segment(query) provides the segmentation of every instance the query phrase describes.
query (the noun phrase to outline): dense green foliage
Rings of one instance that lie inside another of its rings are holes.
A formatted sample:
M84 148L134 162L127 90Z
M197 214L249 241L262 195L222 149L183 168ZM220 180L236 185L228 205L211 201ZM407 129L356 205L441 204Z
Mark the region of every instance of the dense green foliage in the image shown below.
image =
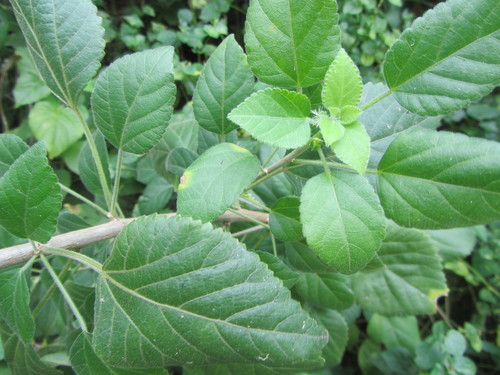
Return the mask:
M500 370L500 149L499 142L500 96L495 89L500 83L500 5L497 0L449 0L442 2L387 0L161 0L156 2L87 0L12 0L0 2L0 76L2 132L0 142L0 375L61 374L185 374L189 375L286 374L493 374Z

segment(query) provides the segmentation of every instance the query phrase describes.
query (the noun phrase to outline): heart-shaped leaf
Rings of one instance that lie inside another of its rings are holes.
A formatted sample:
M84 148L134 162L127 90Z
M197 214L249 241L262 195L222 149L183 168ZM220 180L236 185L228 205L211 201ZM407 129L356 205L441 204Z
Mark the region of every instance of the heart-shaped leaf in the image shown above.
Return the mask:
M128 55L115 61L99 76L92 94L92 107L94 119L97 126L103 134L115 147L120 148L124 151L139 154L143 154L149 151L160 139L165 131L172 114L172 106L175 99L176 88L173 82L173 47L162 47Z
M340 272L349 274L363 268L372 258L378 249L385 235L385 221L382 209L375 193L366 179L358 175L346 172L338 171L332 176L324 173L310 179L302 191L300 209L303 232L310 247L315 250L322 260Z
M352 276L352 286L357 300L363 309L388 316L401 315L430 314L435 312L436 299L448 291L446 285L440 258L434 245L426 234L418 230L402 228L392 224L387 226L387 235L376 257L369 263L365 269Z
M257 158L247 150L233 144L222 143L209 149L187 168L182 177L178 190L177 210L179 214L192 217L206 222L216 218L226 211L249 184L253 181L260 171L260 164Z
M226 118L229 112L253 93L254 77L243 51L236 41L233 35L230 35L220 44L210 57L203 69L202 73L198 79L193 97L193 110L199 125L210 131L221 134L225 134L237 128L237 126Z
M91 1L71 0L11 0L15 15L29 47L34 62L44 81L54 94L69 106L76 107L78 96L99 68L101 59L104 53L105 42L103 38L104 30L101 26L101 18L97 16L97 9Z
M285 87L310 86L321 81L340 46L340 30L338 24L337 3L333 0L310 0L306 1L284 0L251 0L247 15L247 19L245 31L245 43L249 64L260 81L276 86Z
M310 103L307 97L301 94L285 90L269 88L255 93L228 114L228 118L250 133L255 138L260 141L277 147L290 148L296 148L304 145L310 139L310 128L307 119L310 113Z
M248 251L229 234L188 218L177 217L153 216L138 219L127 226L117 238L111 255L105 263L97 284L95 329L93 339L97 354L111 366L139 368L181 364L265 363L269 367L297 364L318 357L327 340L327 333L291 298L290 293L257 256Z
M489 223L500 219L500 143L471 137L460 134L446 132L422 131L400 134L388 148L379 165L378 190L382 205L387 216L400 225L425 229L443 229Z
M405 31L387 54L384 66L384 73L388 84L400 104L411 111L423 115L435 115L449 113L461 108L489 93L495 86L500 84L500 60L495 52L500 49L500 3L496 0L449 0L438 5L413 23L412 27Z
M58 178L48 163L44 144L39 142L33 146L16 159L7 171L0 179L0 225L4 226L7 230L18 237L25 238L44 243L48 241L56 229L56 224L62 198L58 184Z

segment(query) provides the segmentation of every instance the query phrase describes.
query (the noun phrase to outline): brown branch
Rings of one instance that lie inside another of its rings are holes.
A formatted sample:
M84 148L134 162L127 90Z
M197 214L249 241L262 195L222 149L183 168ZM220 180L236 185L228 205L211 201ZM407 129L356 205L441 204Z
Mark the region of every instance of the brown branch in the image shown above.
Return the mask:
M129 219L116 219L104 224L63 234L52 237L46 245L53 248L72 249L79 249L94 243L116 237L126 225L135 220L135 218ZM0 249L0 269L28 261L35 255L35 251L30 243L18 245L6 248ZM226 212L215 221L232 222L244 222L249 220L231 212ZM268 224L269 215L266 213L241 209L244 214L264 223ZM167 214L167 216L172 216L176 214Z

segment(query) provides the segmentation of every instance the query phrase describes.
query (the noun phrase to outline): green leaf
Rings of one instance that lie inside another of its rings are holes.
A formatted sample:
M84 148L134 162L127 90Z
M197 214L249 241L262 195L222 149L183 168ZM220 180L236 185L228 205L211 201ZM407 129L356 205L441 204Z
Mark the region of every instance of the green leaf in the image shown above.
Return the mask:
M448 291L437 250L427 235L419 230L402 228L390 223L387 228L387 234L377 255L364 269L351 277L352 285L356 299L363 309L388 316L402 315L430 314L435 312L436 299Z
M182 147L177 147L170 151L166 160L165 167L166 170L180 177L184 174L186 168L188 168L199 156L197 153L189 149Z
M354 302L354 296L352 291L349 287L349 279L344 275L332 273L326 274L306 273L302 273L298 281L294 287L301 299L319 308L325 308L339 310L343 310L352 306Z
M0 178L4 175L17 158L21 156L25 152L30 148L25 143L18 137L14 135L10 134L0 134Z
M22 58L17 62L16 67L18 72L18 76L13 91L15 102L15 107L18 108L25 105L37 102L49 95L51 91L45 84L39 75L27 48L25 47L16 47L16 55Z
M178 189L177 209L179 214L192 217L206 222L216 218L226 211L249 184L253 181L260 171L260 164L256 157L247 150L233 144L222 143L211 148L204 153L185 171Z
M344 136L345 132L345 128L341 123L341 122L334 119L327 115L319 115L319 127L323 136L324 141L326 146L330 146L333 143L338 141Z
M324 173L313 178L308 181L302 192L300 209L303 232L310 247L316 251L322 260L342 273L353 273L364 267L372 258L379 248L385 233L385 223L382 209L374 192L367 180L358 175L346 172L338 171L333 177Z
M28 0L10 0L18 22L25 37L35 64L43 79L52 92L65 103L76 108L78 96L99 68L105 45L103 38L104 30L101 26L101 18L97 16L97 9L90 1L72 0L39 0L35 2Z
M387 216L400 225L425 229L440 229L489 223L500 219L500 170L497 165L500 154L500 143L447 132L419 131L399 135L387 150L379 165L378 190L382 205Z
M270 215L269 216L269 225L274 236L281 241L298 241L303 237L302 232L302 226L300 222L300 214L299 210L300 200L298 197L282 197L272 206Z
M327 272L331 272L334 270L320 259L316 252L305 245L299 242L286 243L286 259L289 264L296 269L303 272L311 272L316 273Z
M298 86L307 87L321 81L340 46L340 30L337 24L338 18L336 1L330 0L310 0L306 2L290 0L251 0L247 15L247 19L245 31L245 45L250 66L260 81L277 86L294 88Z
M332 144L332 148L336 155L339 159L353 168L362 175L365 173L370 154L370 138L363 125L358 120L353 123L345 127L345 135L339 140Z
M40 356L36 353L31 345L26 345L6 326L0 322L0 334L2 339L5 359L9 365L12 375L61 375L61 372L41 361Z
M111 255L103 266L103 271L97 283L96 320L93 341L98 355L111 366L124 365L123 358L127 358L127 366L138 368L180 364L260 363L265 361L266 366L288 366L318 357L327 340L327 333L290 297L290 293L259 259L228 234L207 224L180 217L153 216L138 219L127 226L117 238Z
M344 49L340 49L330 66L326 74L322 94L323 105L328 108L342 108L345 106L357 106L360 100L363 86L359 70Z
M196 85L196 89L193 96L193 110L199 125L208 130L220 134L225 134L237 128L235 124L227 119L227 115L247 97L253 94L254 76L247 62L247 58L242 49L235 40L234 35L230 35L218 46L205 65Z
M259 257L262 262L266 263L270 270L273 272L274 276L278 278L283 281L284 286L289 289L293 287L297 281L299 277L298 273L297 273L290 268L279 258L267 252L257 250L256 253Z
M88 143L85 143L80 152L78 163L78 167L80 174L81 181L89 191L95 195L103 195L102 188L93 156ZM95 142L99 157L101 161L108 186L111 186L111 179L109 169L109 158L105 138L99 130L93 132L93 137Z
M55 231L57 218L61 204L62 199L57 177L48 163L45 146L39 142L24 153L14 162L6 173L0 179L0 224L13 234L22 238L26 238L43 243L47 242Z
M399 105L392 94L363 111L358 119L365 127L371 139L371 147L369 165L370 168L376 168L380 160L388 147L395 137L401 133L413 131L420 128L435 129L440 125L440 117L424 117L410 112ZM364 87L360 105L366 104L389 89L383 83L376 84L368 83Z
M444 348L446 352L452 355L457 356L462 356L467 348L467 343L465 337L459 332L455 330L450 330L446 335L444 342Z
M430 236L435 245L439 249L439 254L444 261L447 262L464 258L470 255L476 244L476 231L472 228L453 228L455 229L440 230L426 231Z
M30 303L30 292L28 284L28 279L31 271L31 267L27 268L9 268L0 272L0 315L10 328L22 341L26 345L30 344L34 337L35 324L31 314Z
M250 133L255 138L260 141L277 147L290 148L296 148L304 145L310 139L310 128L307 119L310 113L310 103L308 98L301 94L285 90L269 88L255 93L230 112L228 118Z
M148 184L144 190L143 194L139 198L137 204L141 215L148 215L158 211L165 208L171 197L173 192L173 185L169 182L163 178L158 176Z
M340 112L340 121L342 124L347 126L357 120L357 119L363 111L357 107L351 105L347 105L343 107L342 108Z
M374 340L382 343L389 349L399 347L403 347L414 353L418 344L420 343L420 337L417 319L413 316L390 317L377 314L373 314L370 319L368 324L367 331L368 335Z
M492 52L500 50L500 5L497 0L451 0L440 4L413 23L412 27L405 31L387 54L384 69L386 81L401 105L413 112L423 115L433 115L449 113L464 107L489 93L496 85L500 84L500 61L497 53Z
M91 98L93 114L96 124L106 138L116 147L130 153L143 154L147 152L158 143L164 133L172 114L172 108L176 94L173 72L173 47L162 47L128 55L113 62L98 78Z
M348 340L348 326L342 315L338 312L333 310L321 310L317 311L311 312L311 316L328 330L329 334L329 340L327 344L323 349L322 354L326 361L323 367L326 368L330 368L337 365L341 362Z
M161 369L128 370L111 367L104 363L101 358L98 357L92 345L90 335L83 332L77 337L72 346L69 353L72 366L77 375L147 375L166 375L168 374L167 370Z
M83 135L83 129L75 112L68 108L54 101L42 101L35 104L29 115L29 125L34 134L37 139L45 141L46 146L48 150L49 156L52 159L59 156L80 139Z

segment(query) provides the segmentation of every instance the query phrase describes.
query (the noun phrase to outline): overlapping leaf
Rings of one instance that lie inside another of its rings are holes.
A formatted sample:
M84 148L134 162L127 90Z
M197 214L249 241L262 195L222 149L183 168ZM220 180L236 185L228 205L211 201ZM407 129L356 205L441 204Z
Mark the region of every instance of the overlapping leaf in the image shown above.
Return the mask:
M260 141L277 147L290 148L296 148L302 146L309 140L310 134L310 128L307 119L310 113L310 103L307 97L301 94L285 90L269 88L255 93L234 109L229 113L228 118L250 133L255 138Z
M336 155L339 159L353 168L361 174L364 174L368 163L370 152L370 138L363 125L358 120L353 123L345 127L345 133L339 140L332 144L332 148Z
M175 99L176 88L173 82L173 47L162 47L125 56L112 63L99 77L92 95L92 109L96 124L106 138L116 147L135 154L142 154L148 152L160 139L165 131L172 114L172 106Z
M78 161L80 176L82 182L89 191L96 195L102 195L103 192L93 155L87 142L81 149ZM99 157L103 167L105 177L109 186L111 186L111 179L109 169L109 158L105 138L99 130L96 130L93 135Z
M357 301L365 310L389 316L398 315L406 315L429 314L435 312L436 298L447 293L447 289L441 264L441 260L433 243L425 233L414 229L402 228L390 223L387 228L387 235L377 255L367 266L364 270L357 273L351 277L353 290Z
M344 310L352 306L354 302L354 296L352 291L349 287L349 279L344 275L333 273L318 274L314 273L302 273L298 281L295 286L296 291L303 300L319 308L326 308L338 310Z
M34 62L43 79L52 92L68 105L76 107L78 96L91 78L95 75L104 52L105 43L103 39L104 30L101 26L101 18L97 16L97 9L90 1L72 0L11 0L16 17L29 47Z
M258 159L247 150L233 144L222 143L209 149L194 162L184 173L178 191L177 209L179 214L192 217L204 221L209 221L215 219L223 213L232 205L234 201L255 178L261 169Z
M298 241L303 237L302 232L302 226L300 222L300 213L299 209L300 201L298 197L282 197L272 206L270 215L269 216L269 224L272 232L275 237L283 241Z
M323 349L323 356L325 360L324 368L330 368L339 364L341 361L348 342L348 327L342 315L338 312L333 310L321 309L322 310L315 311L311 313L312 317L326 328L329 333L329 340L327 344Z
M420 336L418 322L415 316L398 316L390 317L377 314L373 314L370 319L368 324L367 331L368 335L374 340L383 343L388 348L404 347L414 353L417 346L420 342Z
M496 85L500 84L500 61L498 52L500 48L500 3L496 0L450 0L438 5L413 23L412 27L406 30L388 52L384 66L384 73L388 84L400 104L411 111L423 115L437 115L451 112L463 107L489 93Z
M10 134L0 134L0 178L4 175L17 158L29 149L28 145L20 138L14 135Z
M306 1L284 0L251 0L247 15L247 19L245 31L245 45L250 65L260 81L273 85L283 87L310 86L321 81L340 46L340 42L336 1L332 0L312 0Z
M289 264L294 268L303 272L321 273L333 271L332 267L328 265L320 259L316 252L304 244L299 242L291 242L286 244L286 259Z
M128 225L117 238L111 256L104 265L102 274L97 283L95 330L93 340L97 354L108 364L114 366L140 368L179 364L265 363L269 367L288 366L315 359L317 365L320 352L327 339L326 332L302 310L299 304L291 299L289 291L282 284L255 255L249 252L228 234L188 218L143 217Z
M425 229L442 229L488 223L500 219L500 143L447 132L419 131L399 135L388 148L379 165L378 190L382 205L387 216L400 225Z
M0 179L0 224L13 234L22 238L26 238L44 243L48 241L55 231L57 218L62 199L57 177L48 163L45 146L39 142L20 155Z
M324 173L309 180L302 191L300 211L304 234L310 247L316 251L322 260L342 273L352 273L364 267L372 258L378 249L385 234L385 223L382 209L374 192L367 180L360 176L355 174L339 171L332 176Z
M472 228L452 228L454 229L438 230L432 230L426 231L430 236L435 245L438 249L440 255L444 262L446 262L464 258L470 255L476 244L476 231Z
M193 108L196 119L200 126L210 131L221 134L225 134L237 128L235 124L226 118L230 111L253 93L254 77L243 51L236 41L233 35L230 35L218 46L205 65L201 75L198 79L193 98Z

